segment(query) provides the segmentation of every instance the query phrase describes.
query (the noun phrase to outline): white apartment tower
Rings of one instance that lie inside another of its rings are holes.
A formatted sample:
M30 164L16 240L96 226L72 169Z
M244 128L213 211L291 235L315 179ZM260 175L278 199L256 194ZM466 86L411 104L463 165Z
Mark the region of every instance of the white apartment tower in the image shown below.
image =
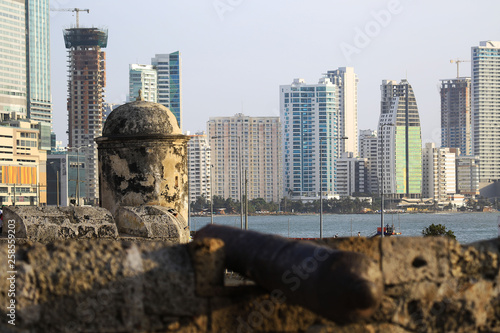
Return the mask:
M496 180L500 180L500 149L499 149L500 137L500 41L482 41L479 46L472 47L471 53L472 65L471 69L472 77L472 129L473 155L479 156L480 160L479 169L479 178L482 183Z
M149 102L157 103L157 72L155 68L151 65L134 64L130 64L129 69L129 101L135 101L139 94L139 90L141 90L143 100Z
M358 78L354 71L354 67L341 67L336 70L327 71L326 75L336 87L336 100L338 104L340 131L339 136L348 139L340 140L340 152L350 152L356 157L358 153L358 122L357 99L357 94Z
M457 184L456 183L456 153L451 151L450 148L436 148L435 143L426 143L424 148L422 150L422 196L425 198L431 198L439 202L446 202L450 196L456 193Z
M332 197L336 195L335 185L336 177L335 161L339 156L340 137L338 108L336 98L336 85L332 84L329 78L321 78L317 84L306 84L303 79L295 79L291 85L280 85L280 115L283 131L283 193L293 199L314 200L320 196L320 191L324 197Z
M226 198L230 198L240 201L240 194L244 196L244 188L245 174L247 175L248 199L262 198L268 202L279 202L282 196L281 155L281 125L278 117L250 117L239 113L232 117L210 117L207 123L207 131L211 150L213 194Z
M343 153L344 156L338 159L336 163L337 173L337 194L342 197L350 196L354 193L366 193L367 177L366 167L367 159L353 157L352 153Z
M379 192L378 185L377 161L379 153L379 139L377 135L377 131L375 131L369 129L369 130L360 130L359 143L360 157L366 159L366 192L374 194Z
M194 135L190 135L190 139L187 146L188 152L189 188L189 194L190 202L196 201L196 197L203 196L208 200L211 201L210 194L210 183L211 169L210 167L211 163L210 159L211 153L206 134L202 132Z

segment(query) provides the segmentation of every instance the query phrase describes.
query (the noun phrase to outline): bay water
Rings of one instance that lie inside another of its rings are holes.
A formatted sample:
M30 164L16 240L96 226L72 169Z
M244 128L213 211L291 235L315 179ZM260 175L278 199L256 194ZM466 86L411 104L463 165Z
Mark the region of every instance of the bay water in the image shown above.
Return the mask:
M422 236L422 230L432 224L443 224L447 230L452 230L460 243L465 244L481 240L489 239L498 237L498 230L497 221L500 213L406 213L402 214L384 214L384 225L394 225L396 230L402 234L396 237L415 236ZM299 238L317 238L320 234L320 218L318 213L314 215L276 215L248 216L248 222L249 230L280 235L284 237ZM381 223L381 218L379 214L323 214L323 237L333 237L337 235L341 237L357 236L359 232L362 237L369 237L374 234ZM223 216L217 215L213 217L215 224L232 226L240 228L241 224L241 219L239 215ZM210 223L210 217L191 217L191 230L195 231Z

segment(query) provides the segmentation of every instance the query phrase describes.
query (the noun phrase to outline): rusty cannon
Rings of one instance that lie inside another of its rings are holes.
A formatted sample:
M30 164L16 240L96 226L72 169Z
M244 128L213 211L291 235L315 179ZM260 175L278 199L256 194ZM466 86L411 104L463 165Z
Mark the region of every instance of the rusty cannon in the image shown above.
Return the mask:
M336 250L309 242L290 240L279 236L259 233L254 231L245 231L231 227L215 225L208 225L197 232L195 239L212 238L221 239L224 243L226 267L251 279L274 295L281 295L281 300L297 304L338 323L347 323L369 318L379 306L383 293L382 275L378 263L362 254Z

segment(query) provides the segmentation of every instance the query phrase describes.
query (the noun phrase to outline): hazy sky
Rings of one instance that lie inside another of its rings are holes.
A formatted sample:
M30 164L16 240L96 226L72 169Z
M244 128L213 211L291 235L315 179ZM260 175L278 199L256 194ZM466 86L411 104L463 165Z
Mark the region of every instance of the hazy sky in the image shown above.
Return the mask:
M106 27L109 32L108 46L105 50L107 71L106 102L123 103L128 92L128 66L132 63L150 64L151 57L158 53L168 53L179 50L182 56L183 104L183 131L195 132L206 129L206 123L210 116L231 116L240 112L252 116L279 116L279 85L291 83L294 78L304 78L307 83L316 83L325 71L352 65L359 78L358 93L358 129L376 129L380 110L380 84L383 79L400 80L407 77L415 92L421 120L423 142L433 141L439 144L440 116L439 80L456 77L456 64L450 64L450 59L470 60L470 49L482 40L500 40L500 0L467 1L463 0L432 1L428 0L355 0L311 0L307 1L289 0L144 0L140 1L120 0L51 0L51 8L89 8L91 13L80 13L80 26ZM52 87L54 110L54 129L59 139L66 143L67 119L67 65L62 30L75 24L74 12L51 12L51 39ZM460 76L470 76L470 63L461 63Z

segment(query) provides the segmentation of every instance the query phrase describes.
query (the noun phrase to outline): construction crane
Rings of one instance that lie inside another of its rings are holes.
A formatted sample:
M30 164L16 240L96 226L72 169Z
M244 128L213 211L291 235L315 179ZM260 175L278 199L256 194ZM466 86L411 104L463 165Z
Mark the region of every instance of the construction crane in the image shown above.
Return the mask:
M462 62L470 62L470 60L463 60L457 59L453 60L454 59L450 60L450 63L456 63L457 67L457 78L459 78L459 64Z
M79 28L79 12L85 12L89 13L89 9L71 8L65 8L59 9L51 8L50 11L65 11L76 12L76 28Z

